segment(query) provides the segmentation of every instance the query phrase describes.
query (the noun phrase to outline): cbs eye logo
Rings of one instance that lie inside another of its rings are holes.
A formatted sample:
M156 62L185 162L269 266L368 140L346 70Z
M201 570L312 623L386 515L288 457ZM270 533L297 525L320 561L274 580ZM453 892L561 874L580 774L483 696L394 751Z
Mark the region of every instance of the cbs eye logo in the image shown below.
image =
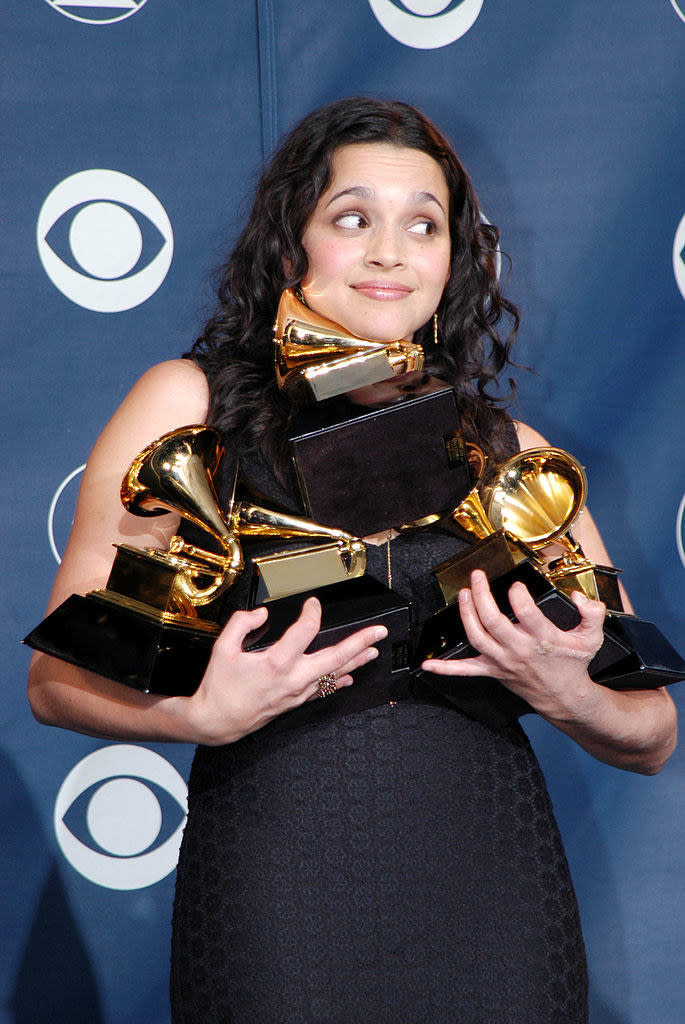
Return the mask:
M676 540L677 548L682 565L685 569L685 495L683 495L678 510L676 520Z
M147 748L123 743L99 749L84 758L67 775L57 795L54 811L54 825L56 837L64 856L79 873L95 884L114 890L138 890L164 879L176 866L186 815L187 789L182 777L164 758Z
M37 226L37 247L43 267L53 284L70 300L89 310L106 313L118 312L132 308L147 300L161 285L170 267L173 254L173 234L171 224L164 208L152 192L134 178L117 171L92 168L67 177L50 192L40 210Z
M673 246L672 259L674 273L678 287L685 300L685 214L679 224L675 234Z
M84 463L68 474L55 491L48 511L47 530L50 547L57 563L61 564L61 552L64 548L73 522L74 512L78 490L77 479L86 467Z
M67 17L76 21L93 24L109 24L123 20L134 14L144 6L146 0L102 0L98 3L91 0L47 0L48 4L55 10ZM81 13L74 13L75 9ZM116 10L120 13L112 13Z
M670 0L671 4L676 12L680 19L685 22L685 7L682 3L678 3L677 0Z
M368 0L371 10L382 27L395 39L405 45L419 49L430 49L448 45L460 38L472 27L480 13L484 0L461 0L456 4L451 0L403 0L402 4L389 0Z

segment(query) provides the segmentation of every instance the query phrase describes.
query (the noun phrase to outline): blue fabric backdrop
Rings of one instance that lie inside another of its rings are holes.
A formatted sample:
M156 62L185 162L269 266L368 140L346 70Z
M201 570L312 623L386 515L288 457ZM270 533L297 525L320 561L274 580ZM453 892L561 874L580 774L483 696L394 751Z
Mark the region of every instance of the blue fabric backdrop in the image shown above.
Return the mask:
M657 620L675 644L685 649L682 396L685 391L685 215L682 68L685 16L683 0L528 2L521 0L347 0L231 0L198 5L178 0L6 0L2 88L4 137L3 244L3 436L8 447L3 526L4 698L0 715L3 829L0 847L1 1023L165 1024L173 871L190 750L181 746L121 747L36 725L24 699L27 653L17 641L39 620L72 516L82 463L107 418L143 369L188 347L203 317L209 274L236 235L255 176L279 135L313 106L354 92L405 99L422 108L447 131L471 173L489 218L502 228L503 247L513 260L506 288L525 314L518 357L539 374L521 374L519 415L582 460L589 474L591 507L642 616ZM546 771L577 886L590 962L592 1024L679 1024L684 1018L682 751L656 779L631 776L594 762L564 737L530 716L525 722Z

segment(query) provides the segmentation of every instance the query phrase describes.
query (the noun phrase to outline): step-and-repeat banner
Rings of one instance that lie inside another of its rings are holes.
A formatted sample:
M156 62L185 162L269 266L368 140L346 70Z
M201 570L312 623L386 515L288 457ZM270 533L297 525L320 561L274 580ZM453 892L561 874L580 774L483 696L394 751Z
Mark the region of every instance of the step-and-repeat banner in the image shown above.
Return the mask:
M488 217L502 228L502 247L514 261L505 286L524 314L518 358L538 375L521 372L519 414L588 467L591 506L640 613L685 649L685 489L682 399L685 389L685 212L682 73L685 24L684 0L529 2L525 0L230 0L202 4L173 0L6 0L3 69L3 391L5 454L2 572L5 670L0 725L1 1024L164 1024L168 1019L166 988L174 869L184 818L187 774L192 751L185 747L114 744L39 726L31 717L23 693L28 654L18 641L40 618L70 524L83 465L99 430L135 380L152 363L181 353L196 335L208 302L208 279L240 227L254 178L281 133L314 106L351 93L401 98L420 106L446 130L472 174ZM529 716L525 721L546 771L578 890L591 968L592 1024L680 1024L684 1018L682 752L655 778L636 777L596 763L556 731Z

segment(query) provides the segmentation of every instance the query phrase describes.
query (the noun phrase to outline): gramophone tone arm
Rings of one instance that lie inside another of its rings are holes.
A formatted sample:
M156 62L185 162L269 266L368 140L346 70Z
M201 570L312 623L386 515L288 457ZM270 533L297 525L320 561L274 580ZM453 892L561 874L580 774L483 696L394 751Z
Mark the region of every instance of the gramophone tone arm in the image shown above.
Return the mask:
M238 536L273 537L284 539L303 537L348 541L356 540L351 534L341 530L327 527L313 522L305 518L273 511L257 505L242 502L235 505L231 515L229 525L232 531Z

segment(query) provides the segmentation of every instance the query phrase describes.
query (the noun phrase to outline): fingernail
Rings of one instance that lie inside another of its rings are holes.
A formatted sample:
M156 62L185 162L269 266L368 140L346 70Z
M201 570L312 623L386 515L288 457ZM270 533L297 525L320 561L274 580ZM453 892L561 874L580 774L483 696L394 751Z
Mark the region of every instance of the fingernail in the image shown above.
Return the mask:
M471 598L470 589L464 588L459 591L458 598L459 602L464 604L469 602Z
M374 637L376 641L382 640L388 635L388 631L386 627L382 626L378 626L375 630Z
M472 572L472 580L479 582L485 580L486 578L484 571L480 570L481 569L477 569Z
M367 662L373 660L378 657L379 651L375 648L370 648L367 653Z

